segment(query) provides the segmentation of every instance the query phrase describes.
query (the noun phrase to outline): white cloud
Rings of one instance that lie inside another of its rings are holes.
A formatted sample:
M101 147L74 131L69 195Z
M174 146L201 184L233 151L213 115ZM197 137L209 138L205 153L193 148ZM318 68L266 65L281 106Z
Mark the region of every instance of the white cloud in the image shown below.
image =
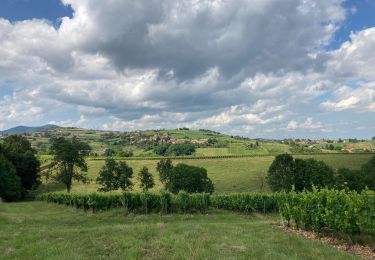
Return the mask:
M325 129L320 121L315 123L309 120L299 124L296 120L306 117L307 112L318 119L317 111L312 104L323 95L330 97L319 106L328 111L374 111L373 87L370 83L352 87L344 91L342 87L350 81L370 82L375 80L374 56L373 52L375 27L352 34L351 40L337 50L330 52L323 51L348 12L341 5L341 0L237 0L233 1L191 0L176 1L120 0L105 1L97 0L62 0L74 9L73 18L63 18L61 26L57 29L45 20L31 20L13 23L0 18L0 85L12 89L13 94L0 100L0 120L3 127L18 123L28 123L45 120L89 127L93 125L110 129L171 128L182 126L214 128L233 132L268 131L285 128L285 124L289 122L287 129L308 129L321 132Z

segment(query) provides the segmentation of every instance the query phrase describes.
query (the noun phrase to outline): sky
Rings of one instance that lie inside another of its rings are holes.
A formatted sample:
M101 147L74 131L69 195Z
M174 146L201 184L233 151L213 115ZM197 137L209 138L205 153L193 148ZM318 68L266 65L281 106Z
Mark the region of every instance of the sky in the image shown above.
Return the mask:
M0 130L20 125L38 126L48 123L94 129L129 131L141 129L172 129L180 127L217 130L228 134L260 138L370 138L375 136L375 0L142 0L1 0L0 5Z

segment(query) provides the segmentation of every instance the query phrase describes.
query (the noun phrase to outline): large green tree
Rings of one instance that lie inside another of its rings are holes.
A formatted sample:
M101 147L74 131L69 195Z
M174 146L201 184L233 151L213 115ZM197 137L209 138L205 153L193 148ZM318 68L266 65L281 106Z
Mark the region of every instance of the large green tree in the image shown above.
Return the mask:
M11 201L15 201L20 199L21 198L23 189L22 188L21 181L17 174L16 175L16 170L12 164L5 157L0 154L0 197L2 200L10 202Z
M169 159L161 159L157 164L157 171L159 172L159 176L161 183L163 183L165 187L165 189L169 189L168 188L170 181L173 168L173 165L171 160Z
M112 158L107 158L105 161L105 165L102 167L96 180L97 183L102 185L103 186L97 190L106 192L114 190L116 190L119 188L118 167L118 163Z
M373 156L367 163L363 165L361 169L364 175L365 180L367 187L373 190L375 190L375 156Z
M198 193L203 192L214 193L214 186L212 182L207 175L207 170L204 168L183 164L179 164L173 168L168 189L173 193L177 194L181 190L185 191L189 193Z
M326 163L312 159L302 160L304 159L294 159L289 153L276 156L270 167L268 173L268 181L273 191L290 191L294 188L296 191L311 190L314 185L319 188L326 187L333 187L335 182L334 176L334 172Z
M294 174L295 164L294 159L291 155L287 154L283 154L276 156L269 169L267 179L270 186L273 191L283 191L281 190L289 191L292 189L294 182Z
M89 153L91 149L87 143L83 142L74 137L70 139L61 137L51 139L51 150L54 155L53 166L56 170L55 179L65 185L68 192L71 191L73 179L84 183L88 181L87 174L86 174L88 169L87 164L85 158Z
M40 183L40 175L39 171L40 163L36 156L36 151L31 147L31 143L25 137L18 135L12 135L5 138L3 144L3 149L2 147L4 157L11 162L14 167L19 178L23 189L23 195L25 195L28 190L35 189Z
M133 175L133 169L129 166L124 161L120 161L118 165L118 172L119 186L123 191L130 190L132 189L133 185L132 179Z
M101 184L103 186L98 191L106 191L104 192L116 190L120 188L125 191L132 189L133 185L131 179L133 175L133 169L124 162L117 162L112 158L107 158L104 165L100 170L98 178L96 179L97 183Z
M139 173L139 176L138 176L140 183L140 189L141 187L143 191L147 191L155 186L154 180L152 175L149 171L147 167L143 167Z

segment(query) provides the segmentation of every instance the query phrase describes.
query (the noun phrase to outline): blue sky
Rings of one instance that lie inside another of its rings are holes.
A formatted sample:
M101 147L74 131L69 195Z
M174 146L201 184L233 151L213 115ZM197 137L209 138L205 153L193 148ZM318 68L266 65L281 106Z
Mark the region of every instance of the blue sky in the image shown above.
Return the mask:
M2 0L0 4L0 72L0 130L19 125L37 125L50 123L91 128L121 130L182 127L205 128L252 137L276 138L293 137L319 138L324 137L350 137L371 138L375 133L375 89L375 0L348 1L324 0L309 1L295 0L278 0L260 1L237 0L219 3L208 0L201 0L193 5L191 0L178 1L164 0L158 2L118 0L109 1L89 0L27 0Z

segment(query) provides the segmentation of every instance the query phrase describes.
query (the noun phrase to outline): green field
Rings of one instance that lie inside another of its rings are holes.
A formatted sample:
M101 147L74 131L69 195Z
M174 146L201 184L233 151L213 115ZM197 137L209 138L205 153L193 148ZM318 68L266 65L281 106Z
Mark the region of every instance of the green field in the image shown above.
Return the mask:
M269 189L266 185L261 190L261 184L264 183L264 178L270 165L275 157L272 156L265 156L261 157L226 158L218 159L185 159L173 160L173 164L183 163L206 168L209 176L215 184L215 193L232 192L259 191L268 191ZM328 155L298 155L297 158L313 158L324 161L329 165L335 169L343 167L354 169L358 169L374 155L368 154L330 154ZM128 160L127 163L134 169L134 176L135 190L140 190L138 186L137 174L143 166L147 166L153 175L156 182L156 187L151 191L158 191L162 189L162 185L158 180L158 176L156 170L156 165L159 160ZM101 167L104 165L104 160L96 160L88 159L89 170L88 174L91 179L95 180ZM72 192L93 192L98 189L98 185L94 181L89 184L74 183ZM52 184L42 185L39 191L63 190L64 186Z
M311 241L283 231L275 225L280 221L278 216L256 215L242 215L221 211L211 211L203 215L134 215L124 216L122 210L113 210L94 214L66 207L40 202L0 203L0 259L131 259L358 259L347 253L338 251L317 241Z

